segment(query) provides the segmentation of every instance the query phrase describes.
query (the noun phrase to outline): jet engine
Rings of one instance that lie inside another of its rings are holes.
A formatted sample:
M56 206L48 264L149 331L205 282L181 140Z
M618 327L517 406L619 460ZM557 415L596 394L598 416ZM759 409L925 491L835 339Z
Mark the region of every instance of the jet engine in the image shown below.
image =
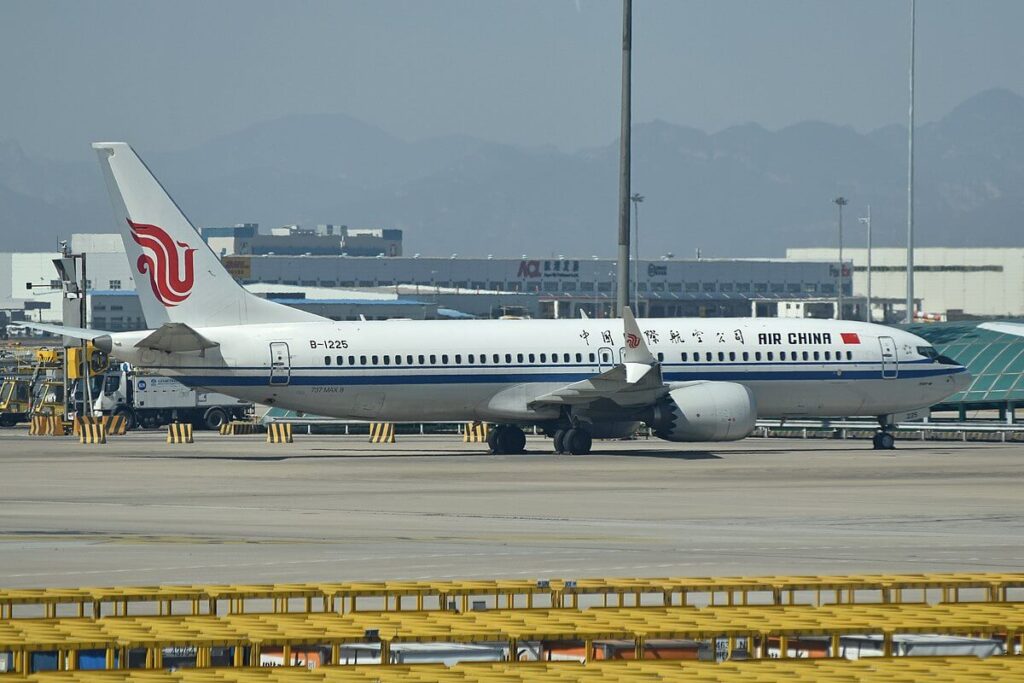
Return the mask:
M674 442L703 442L740 440L754 431L757 412L754 398L749 388L737 383L709 381L701 381L675 387L653 409L647 422L657 437Z

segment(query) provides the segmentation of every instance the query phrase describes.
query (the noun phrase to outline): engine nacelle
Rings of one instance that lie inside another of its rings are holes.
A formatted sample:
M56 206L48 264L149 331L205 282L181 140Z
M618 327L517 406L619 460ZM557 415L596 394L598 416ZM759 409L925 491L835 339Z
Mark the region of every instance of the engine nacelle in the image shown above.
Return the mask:
M752 392L741 384L729 382L701 381L675 388L654 407L649 424L659 438L676 442L703 442L739 440L747 436L754 430L757 414L756 404Z

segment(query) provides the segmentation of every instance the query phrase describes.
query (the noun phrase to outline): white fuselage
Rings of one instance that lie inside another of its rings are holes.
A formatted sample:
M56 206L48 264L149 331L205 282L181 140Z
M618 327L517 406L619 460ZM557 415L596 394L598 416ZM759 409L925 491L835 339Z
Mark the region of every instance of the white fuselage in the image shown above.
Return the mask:
M325 416L369 420L530 422L557 418L560 410L552 406L529 407L532 400L566 385L593 377L619 363L623 340L621 319L561 320L321 322L205 327L197 331L220 345L204 352L170 353L135 348L146 332L113 334L113 355L143 368L178 378L181 382L257 402ZM638 320L649 348L659 360L666 385L707 379L740 383L753 391L759 417L886 415L931 406L963 388L968 376L963 367L929 357L920 350L930 348L927 342L907 332L867 323L827 320L675 318ZM624 408L623 419L636 415Z

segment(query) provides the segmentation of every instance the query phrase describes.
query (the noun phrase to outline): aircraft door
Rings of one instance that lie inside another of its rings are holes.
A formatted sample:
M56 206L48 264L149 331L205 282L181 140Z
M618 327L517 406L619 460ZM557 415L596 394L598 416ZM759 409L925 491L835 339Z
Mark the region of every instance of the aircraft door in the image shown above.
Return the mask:
M603 372L609 369L615 365L613 350L609 347L600 347L598 350L599 372Z
M879 337L879 341L881 352L881 357L882 379L895 379L898 375L898 361L897 348L892 337Z
M289 384L290 378L290 357L288 344L284 342L271 342L270 346L271 364L269 382L270 385L285 385Z

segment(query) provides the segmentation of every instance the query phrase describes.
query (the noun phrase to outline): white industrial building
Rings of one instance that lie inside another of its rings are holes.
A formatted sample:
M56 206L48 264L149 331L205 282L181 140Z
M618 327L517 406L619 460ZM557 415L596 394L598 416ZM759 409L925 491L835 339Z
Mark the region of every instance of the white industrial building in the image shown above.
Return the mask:
M918 303L917 315L956 319L975 317L1024 317L1024 248L959 248L926 247L915 249L914 281L915 299ZM875 320L881 320L882 306L905 312L906 285L906 250L902 248L874 248L872 252L872 297L875 302ZM863 248L843 249L843 260L854 264L853 287L856 296L867 295L867 250ZM786 253L788 258L801 260L838 261L838 250L834 248L789 248Z

